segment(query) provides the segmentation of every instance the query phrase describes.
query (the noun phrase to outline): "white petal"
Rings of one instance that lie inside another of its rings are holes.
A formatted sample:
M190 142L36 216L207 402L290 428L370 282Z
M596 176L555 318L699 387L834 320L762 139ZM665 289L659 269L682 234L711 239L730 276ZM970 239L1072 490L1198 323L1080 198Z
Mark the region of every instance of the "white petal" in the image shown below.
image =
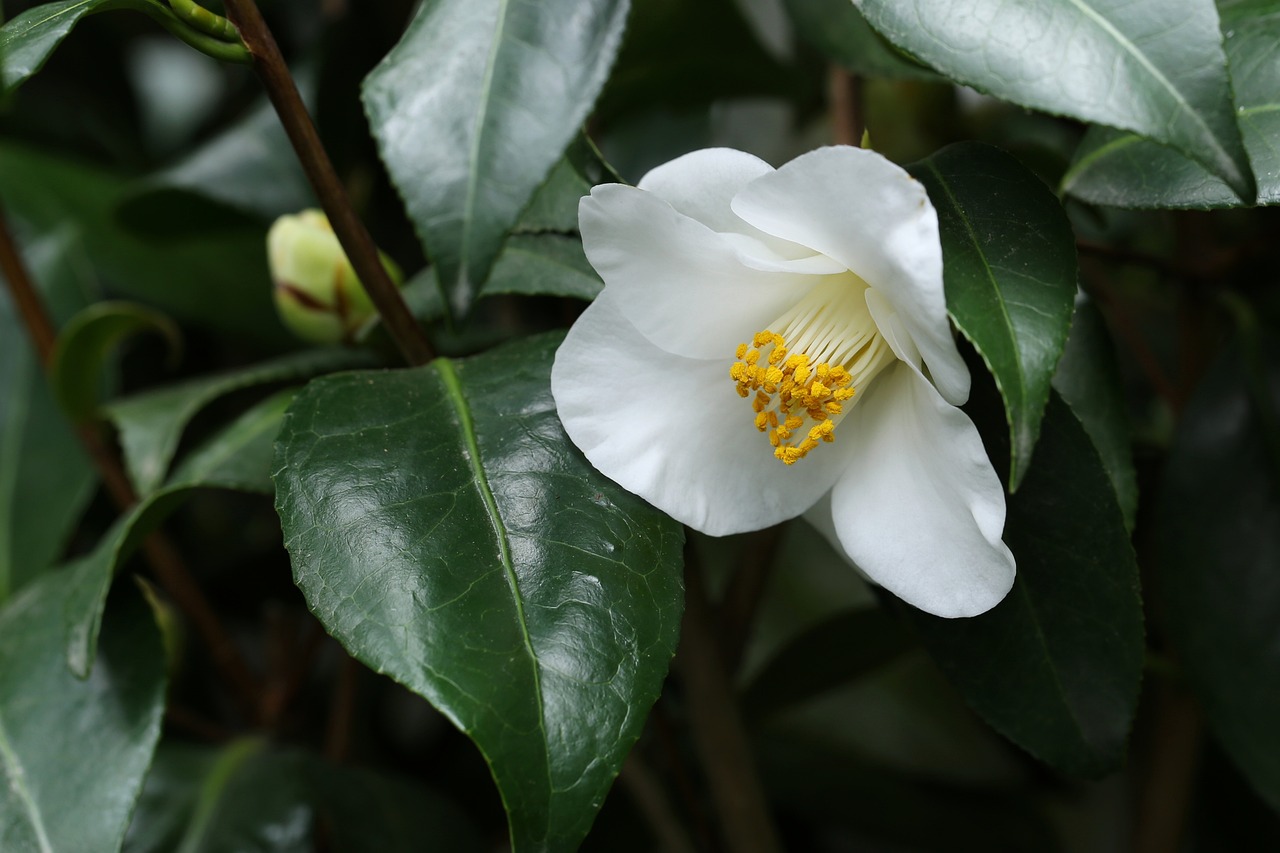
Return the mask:
M807 246L844 264L887 298L896 308L902 324L917 346L938 389L948 401L959 404L968 397L969 375L951 336L943 288L941 248L936 213L920 183L876 152L850 147L829 147L812 151L751 182L735 198L731 207L739 217L775 237Z
M710 360L687 359L655 348L626 320L607 288L572 326L555 359L550 386L566 433L600 472L680 521L707 534L722 535L764 528L798 515L830 489L846 459L838 440L791 467L776 460L764 435L755 430L750 403L738 397L728 371L733 358Z
M704 224L714 231L748 233L754 231L733 212L730 205L734 196L751 181L774 170L769 164L751 154L727 148L715 148L691 152L654 168L639 181L638 188L651 192L670 204L677 211Z
M580 202L579 217L585 254L606 283L606 289L625 316L653 344L671 353L694 358L731 358L737 345L763 329L812 287L818 277L791 272L759 270L744 264L734 243L701 223L675 210L658 196L640 189L613 184L599 186Z
M840 428L844 439L856 444L848 468L832 492L832 511L837 534L847 554L873 580L919 609L944 617L972 616L994 607L1012 587L1015 571L1014 558L1001 539L1005 517L1004 490L988 459L976 429L965 413L947 403L924 377L903 363L881 375L861 404L852 410Z

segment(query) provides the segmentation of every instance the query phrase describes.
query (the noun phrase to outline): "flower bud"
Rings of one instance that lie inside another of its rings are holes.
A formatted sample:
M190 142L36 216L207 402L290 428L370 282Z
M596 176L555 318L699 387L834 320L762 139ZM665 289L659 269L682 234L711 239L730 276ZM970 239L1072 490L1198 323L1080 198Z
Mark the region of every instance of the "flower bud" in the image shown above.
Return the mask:
M315 343L353 342L361 328L375 315L374 306L347 258L325 215L317 210L305 210L296 215L281 216L272 226L267 237L268 260L274 285L274 300L282 322L299 337ZM403 277L394 263L380 252L380 257L392 280L399 286Z

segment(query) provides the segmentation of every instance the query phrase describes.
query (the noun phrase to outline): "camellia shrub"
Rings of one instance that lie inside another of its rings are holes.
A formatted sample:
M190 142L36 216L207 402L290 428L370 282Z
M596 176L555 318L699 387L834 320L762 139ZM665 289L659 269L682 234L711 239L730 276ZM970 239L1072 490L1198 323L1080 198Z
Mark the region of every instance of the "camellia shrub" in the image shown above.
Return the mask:
M223 0L5 0L0 8L0 560L0 845L2 853L294 851L851 851L1276 851L1280 834L1280 345L1280 0Z

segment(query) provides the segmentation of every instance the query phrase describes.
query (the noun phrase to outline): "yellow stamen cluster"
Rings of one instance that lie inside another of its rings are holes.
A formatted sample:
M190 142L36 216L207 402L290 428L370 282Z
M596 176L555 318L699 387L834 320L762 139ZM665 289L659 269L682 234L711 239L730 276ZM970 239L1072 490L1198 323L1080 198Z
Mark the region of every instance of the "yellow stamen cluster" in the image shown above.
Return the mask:
M842 413L844 403L854 396L851 374L841 365L832 366L825 362L811 366L809 356L802 353L789 354L782 336L766 329L754 335L750 347L745 343L739 345L736 352L737 360L729 370L740 397L752 397L756 428L767 436L777 458L789 466L803 458L822 442L834 442L834 417Z

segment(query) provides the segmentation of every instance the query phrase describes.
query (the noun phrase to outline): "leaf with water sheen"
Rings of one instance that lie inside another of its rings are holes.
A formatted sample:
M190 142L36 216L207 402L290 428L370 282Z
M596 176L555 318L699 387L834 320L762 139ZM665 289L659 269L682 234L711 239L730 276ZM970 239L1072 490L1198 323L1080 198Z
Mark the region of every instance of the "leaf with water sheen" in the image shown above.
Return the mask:
M1018 493L1009 498L1004 538L1017 560L1017 578L1009 595L992 610L973 618L946 620L917 611L910 612L931 655L973 708L998 731L1049 765L1067 774L1098 777L1117 769L1123 761L1128 733L1136 708L1144 658L1143 618L1134 555L1113 486L1089 436L1068 406L1054 393L1047 409L1036 460ZM989 448L1002 437L995 425L981 425Z
M509 815L516 850L571 850L585 835L659 691L674 650L682 606L681 527L593 470L563 433L549 390L550 367L559 334L526 339L461 362L439 359L423 369L331 375L310 382L289 411L276 446L277 505L297 581L315 614L355 657L427 698L474 741L488 761Z
M39 578L0 610L0 795L0 850L51 853L118 850L159 736L165 696L164 660L160 636L151 616L135 591L128 589L114 605L103 636L103 662L86 681L78 679L65 667L62 610L66 574L52 571Z
M626 0L548 0L532 3L503 0L425 0L399 44L365 79L363 100L384 161L401 194L456 312L465 314L487 277L507 234L581 125L606 79L620 41L629 4Z
M1239 197L1253 200L1257 188L1236 120L1217 16L1211 0L951 0L853 0L872 25L891 42L956 80L1013 103L1131 131L1176 148L1224 179Z
M1163 147L1133 134L1100 127L1087 132L1062 183L1064 191L1090 202L1121 207L1206 209L1238 206L1243 202L1222 179L1173 149ZM1280 79L1280 64L1277 60L1277 46L1280 42L1280 0L1219 0L1221 24L1238 109L1236 118L1258 182L1257 205L1280 204Z
M1029 469L1052 379L1068 335L1077 280L1074 234L1063 209L1049 189L1011 155L981 143L961 143L947 148L912 166L910 170L925 186L939 216L948 311L958 327L983 357L1001 392L1012 439L1010 490L1016 490Z

